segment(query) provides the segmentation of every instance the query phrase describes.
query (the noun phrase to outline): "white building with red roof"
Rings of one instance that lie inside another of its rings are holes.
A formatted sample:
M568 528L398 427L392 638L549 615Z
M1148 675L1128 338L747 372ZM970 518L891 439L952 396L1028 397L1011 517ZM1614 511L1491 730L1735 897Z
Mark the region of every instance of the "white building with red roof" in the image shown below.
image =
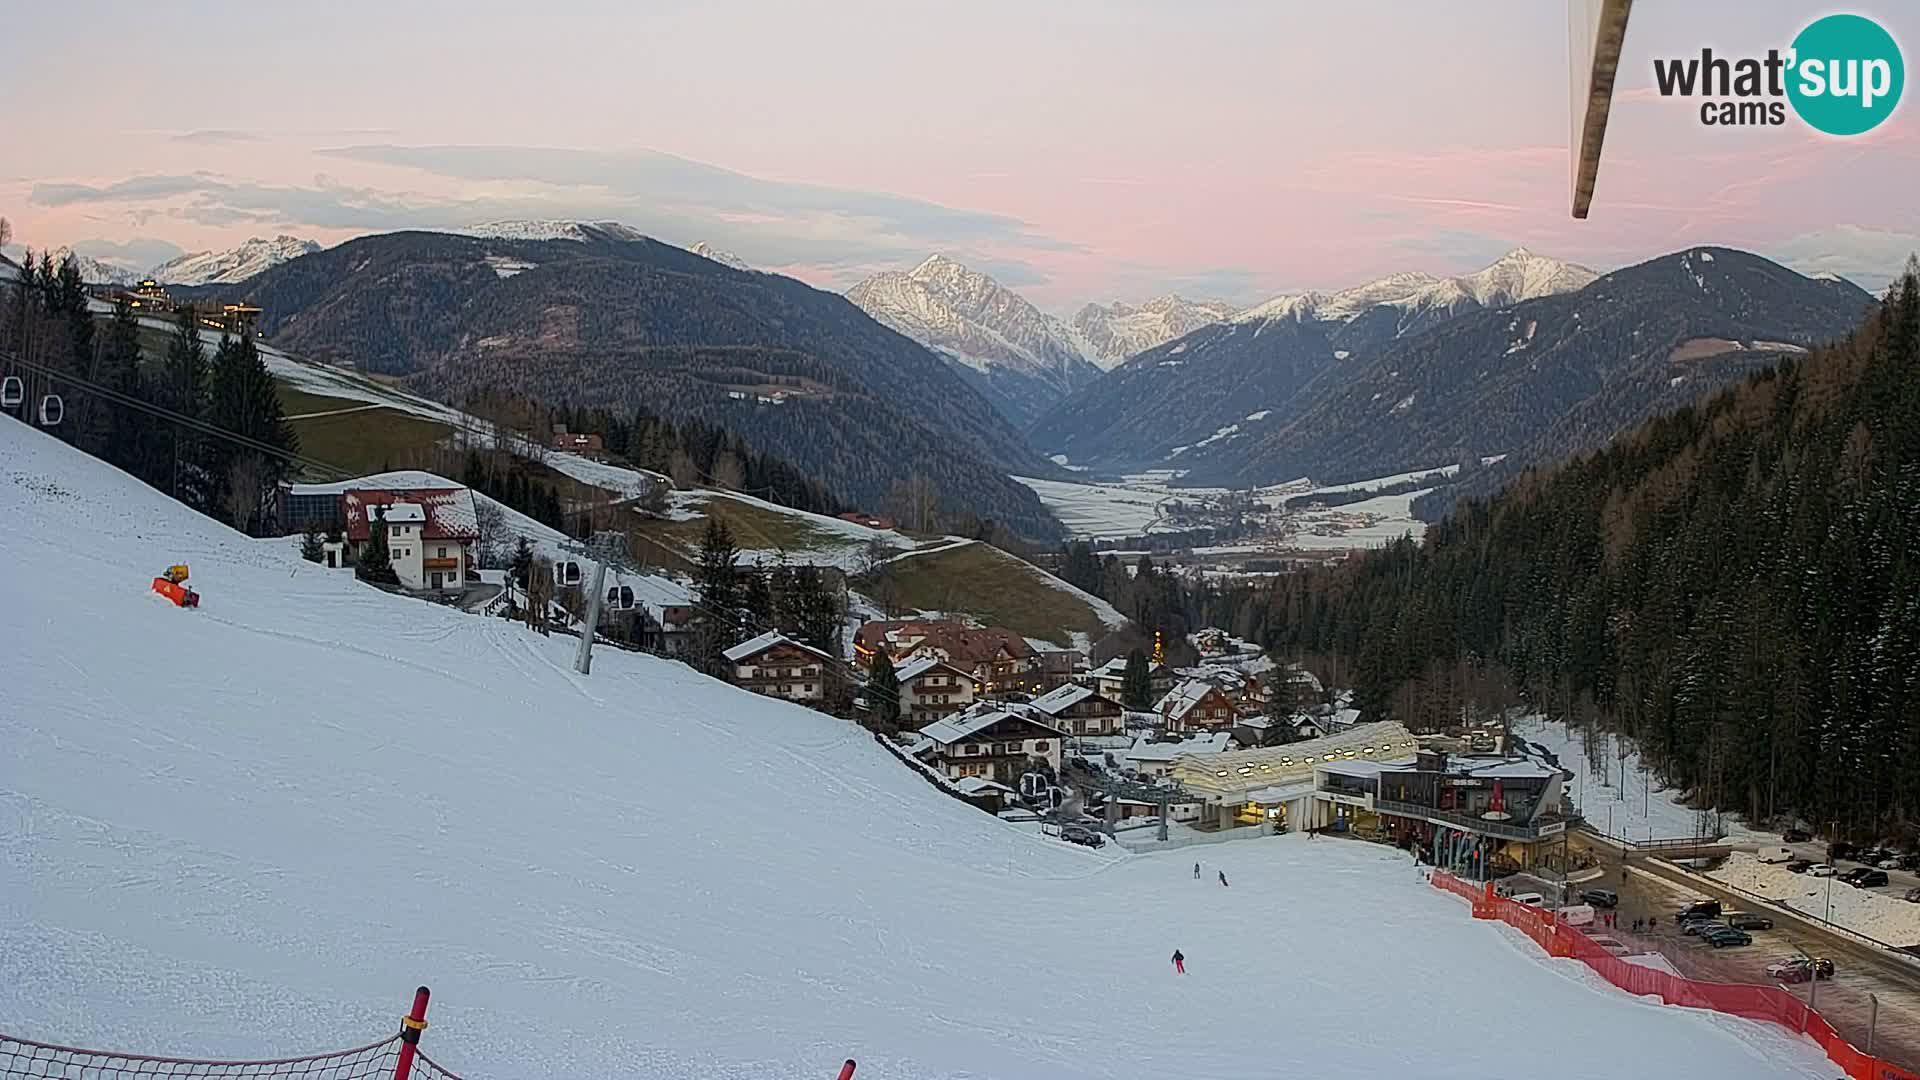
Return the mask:
M472 490L463 487L420 489L346 489L339 495L349 556L356 560L378 528L385 528L390 562L403 588L428 592L459 592L474 577L473 546L480 536Z

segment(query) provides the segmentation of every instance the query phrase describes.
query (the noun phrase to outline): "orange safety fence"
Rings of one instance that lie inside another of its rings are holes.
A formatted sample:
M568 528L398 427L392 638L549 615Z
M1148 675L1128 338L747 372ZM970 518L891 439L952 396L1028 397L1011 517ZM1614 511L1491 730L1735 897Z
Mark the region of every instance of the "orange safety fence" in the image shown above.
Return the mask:
M1705 982L1634 964L1611 954L1578 929L1557 922L1553 913L1496 895L1491 884L1474 885L1437 869L1428 879L1436 887L1471 901L1475 918L1496 919L1519 929L1551 956L1578 959L1615 986L1637 996L1657 996L1666 1004L1710 1010L1776 1024L1809 1037L1853 1080L1920 1080L1920 1074L1862 1052L1845 1039L1816 1011L1780 986Z

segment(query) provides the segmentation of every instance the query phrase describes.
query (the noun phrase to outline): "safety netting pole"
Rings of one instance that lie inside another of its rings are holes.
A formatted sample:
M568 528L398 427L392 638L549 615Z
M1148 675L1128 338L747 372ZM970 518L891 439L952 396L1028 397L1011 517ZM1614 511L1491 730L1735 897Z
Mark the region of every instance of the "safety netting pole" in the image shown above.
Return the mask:
M403 1020L400 1036L401 1044L393 1076L395 1080L409 1080L418 1047L419 1038L427 1025L425 1017L430 997L430 989L424 985L417 988L410 1013Z

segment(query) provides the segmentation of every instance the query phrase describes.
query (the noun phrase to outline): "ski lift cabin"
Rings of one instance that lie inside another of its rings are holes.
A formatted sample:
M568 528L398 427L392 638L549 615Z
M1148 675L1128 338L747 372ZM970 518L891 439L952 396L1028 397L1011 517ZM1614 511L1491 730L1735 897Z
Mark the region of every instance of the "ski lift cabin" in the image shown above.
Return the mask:
M578 587L582 580L582 571L579 562L572 560L561 560L553 563L553 572L556 585L562 587Z
M0 381L0 407L10 410L17 408L22 404L25 398L24 384L22 378L16 375L10 375Z
M606 605L608 609L616 611L628 611L633 609L635 605L635 597L633 589L629 586L621 585L609 589L606 596Z
M59 425L64 417L64 401L59 395L49 394L41 398L38 417L40 425L44 427L54 427Z

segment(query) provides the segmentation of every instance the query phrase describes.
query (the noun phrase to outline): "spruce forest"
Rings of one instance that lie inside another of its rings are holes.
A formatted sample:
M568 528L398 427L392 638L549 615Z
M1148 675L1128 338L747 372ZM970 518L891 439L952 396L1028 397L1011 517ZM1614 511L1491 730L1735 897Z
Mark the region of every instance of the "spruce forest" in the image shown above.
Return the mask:
M1269 595L1264 631L1271 647L1291 655L1332 655L1350 663L1361 707L1425 730L1454 725L1491 680L1548 714L1634 737L1664 781L1694 793L1695 801L1763 820L1787 815L1858 840L1912 832L1920 821L1920 284L1913 261L1882 302L1849 337L1768 370L1698 405L1646 423L1603 450L1553 469L1528 472L1497 497L1463 503L1419 543L1405 541L1328 569L1280 578Z

